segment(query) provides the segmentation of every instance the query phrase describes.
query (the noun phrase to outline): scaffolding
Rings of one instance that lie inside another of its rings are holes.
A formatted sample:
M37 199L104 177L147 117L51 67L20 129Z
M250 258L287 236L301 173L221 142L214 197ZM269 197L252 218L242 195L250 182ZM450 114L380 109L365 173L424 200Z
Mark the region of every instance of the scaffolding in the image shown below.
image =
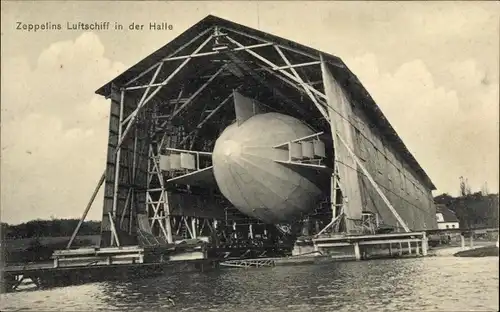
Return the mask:
M233 98L235 91L240 91L267 104L269 109L296 117L317 131L313 137L287 143L291 154L292 144L322 137L328 142L323 162L315 160L306 162L293 160L291 156L288 162L326 172L328 186L322 206L301 221L301 226L315 221L312 232L315 237L337 233L358 234L374 233L383 219L374 209L366 210L360 189L364 178L381 200L382 205L397 226L410 233L410 228L374 177L373 171L357 155L355 131L349 116L353 115L351 102L360 100L353 96L366 97L366 91L359 90L358 83L340 59L281 39L273 39L230 22L210 17L182 35L171 44L148 58L98 91L111 99L110 131L107 167L99 184L105 186L105 195L102 225L102 246L145 245L170 245L188 239L208 239L213 249L241 249L247 252L248 246L265 245L266 239L269 243L269 250L276 247L295 231L293 224L269 225L241 214L214 188L203 184L199 177L210 178L210 156L215 140L222 130L233 121L234 112L228 104ZM392 128L387 123L385 131L395 140L394 145L403 144L391 134ZM166 168L165 157L170 157L168 167L175 158L176 168ZM418 171L425 183L433 187L426 176ZM94 194L83 216L83 220L95 196ZM350 83L354 86L348 92L346 85ZM365 106L378 114L382 114L374 108ZM405 156L412 165L412 156Z

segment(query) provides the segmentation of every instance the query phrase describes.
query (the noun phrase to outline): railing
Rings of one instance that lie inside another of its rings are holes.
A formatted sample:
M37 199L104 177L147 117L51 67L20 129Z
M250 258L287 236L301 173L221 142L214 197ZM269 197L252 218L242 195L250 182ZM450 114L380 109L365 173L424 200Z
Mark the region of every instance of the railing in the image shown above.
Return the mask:
M276 264L275 263L274 259L267 258L263 259L255 259L235 260L231 260L225 261L220 263L221 266L232 267L246 268L255 267L272 267Z

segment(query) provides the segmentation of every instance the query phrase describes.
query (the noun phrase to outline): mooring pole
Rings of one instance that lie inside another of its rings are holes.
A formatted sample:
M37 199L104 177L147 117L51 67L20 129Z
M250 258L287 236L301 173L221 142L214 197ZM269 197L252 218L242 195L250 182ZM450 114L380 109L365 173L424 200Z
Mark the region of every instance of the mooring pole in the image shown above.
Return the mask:
M106 174L106 172L104 172L101 177L97 185L85 210L80 220L71 237L70 240L67 245L66 249L70 249L71 246L76 236L92 205L98 193L100 188L104 182Z
M427 237L426 232L423 232L422 243L422 254L423 256L427 256L428 246L428 241Z
M354 244L354 251L356 260L361 260L361 254L359 246L359 244L360 243L356 242Z

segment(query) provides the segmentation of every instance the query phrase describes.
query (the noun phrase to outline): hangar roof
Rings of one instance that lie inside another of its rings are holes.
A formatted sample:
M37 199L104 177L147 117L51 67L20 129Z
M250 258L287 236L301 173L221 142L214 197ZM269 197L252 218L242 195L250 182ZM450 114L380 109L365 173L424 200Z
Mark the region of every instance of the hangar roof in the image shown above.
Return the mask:
M96 93L106 97L110 95L112 85L121 86L158 62L167 57L180 48L188 41L200 33L212 27L217 26L231 29L264 39L301 52L306 55L310 55L317 58L321 54L325 62L334 65L336 78L343 80L342 84L347 92L356 103L361 105L373 124L379 129L389 143L398 151L400 155L432 191L436 189L432 181L421 167L402 141L388 121L382 112L358 79L347 67L340 58L335 56L286 39L248 27L211 15L209 15L185 31L177 37L112 80L97 90Z

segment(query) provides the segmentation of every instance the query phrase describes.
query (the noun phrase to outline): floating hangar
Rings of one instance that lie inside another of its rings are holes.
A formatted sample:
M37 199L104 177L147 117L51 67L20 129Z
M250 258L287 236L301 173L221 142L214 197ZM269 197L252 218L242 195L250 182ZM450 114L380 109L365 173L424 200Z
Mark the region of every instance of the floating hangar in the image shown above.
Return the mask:
M208 16L95 92L111 100L109 135L106 168L93 197L102 184L105 190L102 222L101 247L136 245L146 246L161 245L169 246L193 240L203 241L212 254L229 253L252 256L288 254L297 237L373 234L384 232L410 232L437 228L432 192L435 188L431 180L410 153L369 94L340 58L285 39L213 16Z

